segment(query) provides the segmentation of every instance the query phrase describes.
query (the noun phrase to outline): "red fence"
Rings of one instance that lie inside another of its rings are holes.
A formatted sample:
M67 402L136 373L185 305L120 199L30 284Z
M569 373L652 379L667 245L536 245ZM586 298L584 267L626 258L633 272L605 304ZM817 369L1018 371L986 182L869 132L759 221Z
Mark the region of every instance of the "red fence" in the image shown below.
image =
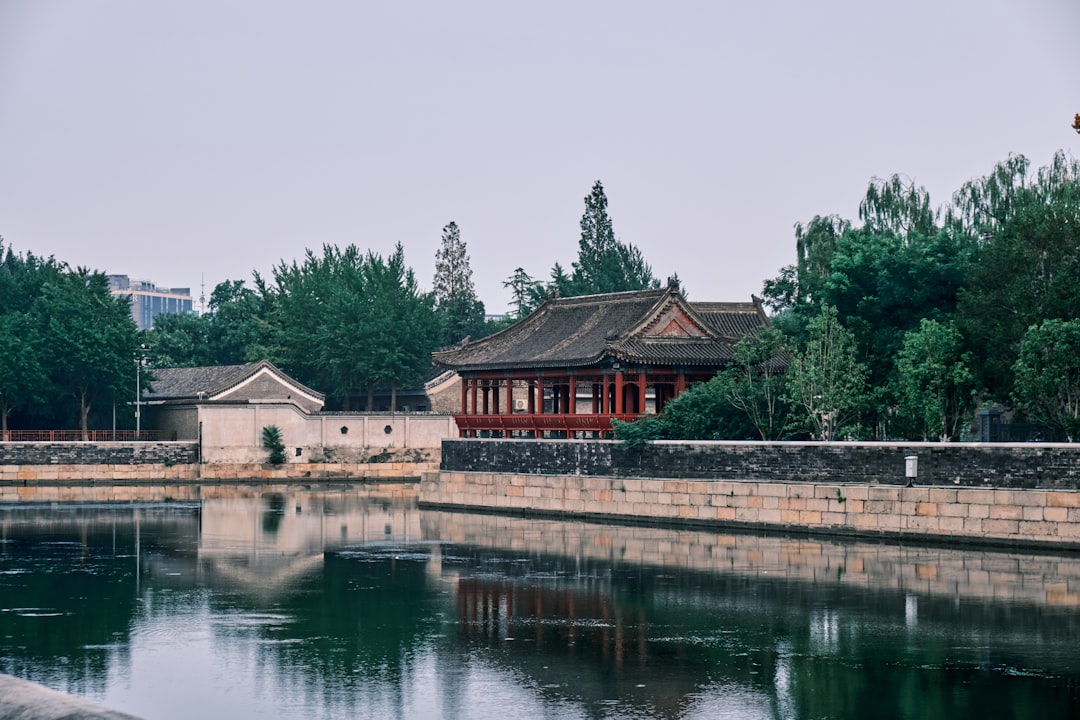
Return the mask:
M7 438L0 437L0 440L19 442L71 442L76 441L103 442L115 442L156 441L160 440L160 433L156 431L139 431L137 439L135 430L94 430L88 431L85 438L81 430L12 430L7 433Z
M575 433L593 433L600 437L613 431L612 418L628 422L638 419L638 415L626 414L621 415L605 414L536 414L490 415L456 415L455 419L462 437L477 437L482 433L499 432L505 437L509 437L515 432L520 435L529 434L533 437L542 437L545 432L565 432L567 437L574 437Z

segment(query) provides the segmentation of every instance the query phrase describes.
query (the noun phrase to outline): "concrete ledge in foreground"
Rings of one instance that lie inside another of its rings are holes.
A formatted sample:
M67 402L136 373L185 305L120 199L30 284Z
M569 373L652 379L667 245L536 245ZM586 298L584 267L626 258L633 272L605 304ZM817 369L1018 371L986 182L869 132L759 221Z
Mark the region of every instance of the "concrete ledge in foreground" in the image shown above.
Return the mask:
M13 676L0 674L0 720L140 720L134 716L106 709L80 698L74 697Z

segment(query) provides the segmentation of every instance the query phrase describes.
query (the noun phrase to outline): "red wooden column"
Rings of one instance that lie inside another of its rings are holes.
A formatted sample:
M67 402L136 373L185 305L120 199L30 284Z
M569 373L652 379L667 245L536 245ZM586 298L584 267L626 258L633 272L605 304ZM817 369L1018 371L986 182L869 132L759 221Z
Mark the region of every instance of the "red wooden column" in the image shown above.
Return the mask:
M543 377L539 377L536 382L537 388L537 406L536 413L543 415L544 413L544 381Z
M639 401L638 406L640 415L646 413L646 391L648 379L647 376L647 372L643 369L639 369L638 375L639 393Z
M620 370L615 373L615 415L622 415L624 410L623 383L623 374Z
M566 405L568 414L576 414L576 378L572 375L569 379L566 392L567 394L567 400Z
M602 374L601 383L601 405L600 414L609 414L609 396L607 375L606 371Z
M685 373L681 372L677 374L676 385L675 391L676 397L682 394L686 389L686 378Z
M477 401L478 395L478 380L474 378L469 381L471 388L471 406L473 415L479 414Z
M511 377L506 379L506 403L505 414L509 415L513 415L513 378Z

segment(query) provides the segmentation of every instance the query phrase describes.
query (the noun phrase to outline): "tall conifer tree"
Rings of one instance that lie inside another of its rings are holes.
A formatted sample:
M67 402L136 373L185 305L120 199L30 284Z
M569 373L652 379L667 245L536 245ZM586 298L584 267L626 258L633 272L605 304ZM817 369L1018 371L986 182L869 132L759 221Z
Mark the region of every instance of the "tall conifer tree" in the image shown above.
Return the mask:
M442 328L442 344L453 344L468 336L477 334L484 324L484 305L476 295L468 253L456 222L451 221L443 228L441 246L437 252L433 290L437 312Z

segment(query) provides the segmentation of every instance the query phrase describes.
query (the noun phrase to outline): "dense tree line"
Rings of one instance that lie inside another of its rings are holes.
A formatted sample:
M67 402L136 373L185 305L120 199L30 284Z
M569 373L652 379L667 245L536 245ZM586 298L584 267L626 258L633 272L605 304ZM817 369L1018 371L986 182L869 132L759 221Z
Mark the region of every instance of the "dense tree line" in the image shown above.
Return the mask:
M795 227L796 262L765 283L763 294L775 313L772 328L739 343L740 360L733 367L669 405L664 417L637 428L621 427L623 437L764 438L782 437L955 440L967 438L976 408L996 402L1026 418L1059 429L1070 440L1080 437L1080 164L1060 151L1047 166L1033 172L1028 159L1015 155L996 165L990 174L964 184L942 208L933 209L926 191L899 176L871 182L859 207L859 224L836 216L819 216ZM787 371L774 373L769 358L782 358ZM686 408L707 408L686 420Z
M6 440L11 418L16 418L22 427L56 424L81 427L85 437L95 411L104 416L106 407L115 408L125 420L131 417L136 385L138 335L127 298L112 296L105 275L81 268L73 269L55 259L17 253L0 239L0 432Z
M763 296L774 312L773 326L740 341L733 366L669 404L663 417L619 430L624 437L742 438L965 438L976 406L995 401L1077 438L1080 427L1080 164L1059 152L1049 165L1034 172L1026 158L1014 155L956 191L950 202L935 210L926 191L900 176L870 182L855 220L821 215L795 227L795 263L764 284ZM23 427L44 423L88 426L95 411L116 404L125 419L131 416L128 398L134 396L136 347L149 344L154 367L233 364L268 358L345 409L372 408L374 392L418 384L430 370L431 351L489 333L531 311L548 297L645 289L659 284L639 249L616 240L603 187L598 180L585 200L577 257L567 268L556 262L547 281L536 281L521 267L504 283L512 292L514 314L502 323L485 320L483 304L476 295L466 246L456 222L444 226L431 291L421 290L399 244L388 258L354 246L308 251L300 261L279 261L268 278L223 282L213 290L206 314L158 316L154 329L140 338L130 317L127 300L111 297L104 275L0 247L0 419L16 418Z

